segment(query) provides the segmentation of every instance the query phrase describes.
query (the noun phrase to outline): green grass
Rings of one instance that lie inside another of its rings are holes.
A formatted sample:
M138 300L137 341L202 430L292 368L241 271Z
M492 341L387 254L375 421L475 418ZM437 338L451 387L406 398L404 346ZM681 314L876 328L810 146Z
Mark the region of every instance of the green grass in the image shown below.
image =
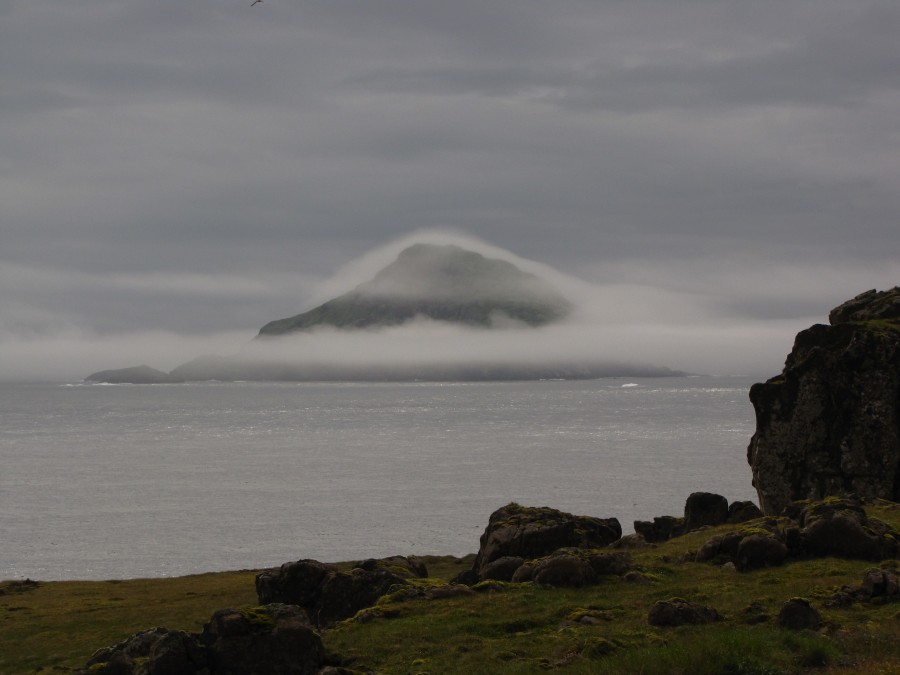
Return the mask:
M823 602L844 584L857 585L873 563L829 558L791 562L787 565L742 574L706 564L676 562L689 551L698 549L707 538L730 529L726 527L688 535L633 554L649 583L628 583L614 576L595 586L579 589L553 589L524 584L507 584L502 591L436 600L381 601L378 617L346 621L322 635L328 651L342 655L352 667L382 673L537 673L559 668L568 673L620 673L714 675L769 675L799 673L900 673L900 603L829 608ZM0 673L12 674L81 666L97 648L114 644L137 631L157 626L198 632L216 609L256 606L252 571L175 578L113 582L54 582L0 596ZM646 615L653 602L675 596L714 606L726 618L713 625L660 628L648 625ZM820 632L795 633L776 628L774 618L783 603L793 596L805 597L821 612L825 625ZM448 557L425 558L431 577L448 580L471 564L471 556L464 560ZM886 503L866 511L900 528L900 511ZM761 614L770 616L769 621L755 622ZM746 611L751 602L758 605L752 613Z
M81 666L96 649L117 643L135 632L157 626L199 631L215 609L258 605L254 585L254 573L246 571L198 575L167 579L146 579L115 581L42 582L38 587L20 592L10 589L0 597L0 673L8 674L32 672L57 666Z

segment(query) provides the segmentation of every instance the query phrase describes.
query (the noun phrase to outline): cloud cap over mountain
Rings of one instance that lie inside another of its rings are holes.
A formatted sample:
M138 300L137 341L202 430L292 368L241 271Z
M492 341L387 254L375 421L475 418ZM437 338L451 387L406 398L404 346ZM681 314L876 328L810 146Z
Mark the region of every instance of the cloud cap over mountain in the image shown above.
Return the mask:
M299 315L270 322L260 330L259 336L272 336L324 326L352 328L399 325L419 317L471 326L489 326L511 322L537 326L563 319L571 309L571 304L541 277L522 271L509 261L487 258L479 253L451 244L416 243L401 251L396 260L377 272L373 279L357 286L354 290Z

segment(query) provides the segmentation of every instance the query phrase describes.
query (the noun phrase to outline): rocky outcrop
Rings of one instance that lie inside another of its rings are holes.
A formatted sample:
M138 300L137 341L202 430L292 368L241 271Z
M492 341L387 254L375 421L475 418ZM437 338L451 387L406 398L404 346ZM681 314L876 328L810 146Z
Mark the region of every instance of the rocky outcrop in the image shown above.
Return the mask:
M863 507L852 500L832 498L824 502L807 506L800 514L799 521L802 546L807 554L814 556L830 556L877 561L898 556L900 534L881 521L868 517Z
M832 310L829 325L816 325L799 333L781 375L752 387L749 394L756 413L756 429L747 452L762 511L776 516L794 500L819 499L832 495L856 494L865 497L900 501L900 286L885 292L868 291Z
M703 527L721 525L727 523L740 523L760 517L762 513L756 505L749 501L736 501L729 504L725 497L714 493L702 492L694 492L686 499L683 517L665 516L657 516L651 521L634 521L634 529L647 542L662 542Z
M410 579L427 577L427 570L422 562L413 557L394 556L377 560L366 560L347 572L341 571L334 566L314 560L302 560L283 564L279 569L265 571L256 576L256 589L260 603L282 603L298 605L306 610L315 625L325 627L353 616L360 610L373 606L380 597L391 591L410 584Z
M271 604L253 611L219 610L204 628L200 641L206 646L210 670L217 675L241 675L247 673L281 673L295 675L316 674L324 664L325 654L321 639L310 623L305 612L300 607L278 604Z
M457 580L466 583L474 583L486 579L504 579L508 573L511 577L516 570L516 562L520 561L519 566L527 561L545 557L563 548L594 549L606 546L621 538L621 525L616 518L605 519L586 516L578 516L547 507L525 507L515 503L511 503L494 512L480 540L480 547L471 570L460 575Z
M846 585L824 604L831 607L847 607L856 602L879 603L900 602L900 580L896 570L879 568L869 570L865 573L862 583L857 587Z
M634 564L629 554L622 552L611 553L593 549L562 548L547 556L525 562L514 572L511 581L519 583L530 581L542 586L563 587L579 587L595 584L604 576L621 576L634 569Z
M820 502L794 504L784 511L795 517L768 517L750 522L741 529L712 537L703 544L695 556L696 561L720 564L730 562L741 572L784 564L790 558L798 559L830 556L875 561L894 558L900 553L900 534L881 521L868 517L860 502L848 499L831 498Z
M723 524L728 520L729 505L726 498L718 494L705 492L694 492L687 498L684 511L684 531L689 532L707 526L715 526Z
M78 673L82 675L235 675L250 673L273 675L315 675L327 667L324 646L301 607L273 604L243 610L224 609L215 613L200 635L157 627L135 634L123 642L96 652Z

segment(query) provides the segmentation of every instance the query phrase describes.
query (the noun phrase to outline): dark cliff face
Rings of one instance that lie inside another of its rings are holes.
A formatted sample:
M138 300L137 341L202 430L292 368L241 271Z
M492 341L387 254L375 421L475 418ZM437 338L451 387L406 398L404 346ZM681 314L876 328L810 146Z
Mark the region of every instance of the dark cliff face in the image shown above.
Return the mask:
M852 493L865 497L878 497L900 501L900 286L885 292L868 291L830 312L831 325L816 325L799 333L781 375L751 388L750 398L756 412L756 430L747 452L761 508L767 514L777 514L792 501Z

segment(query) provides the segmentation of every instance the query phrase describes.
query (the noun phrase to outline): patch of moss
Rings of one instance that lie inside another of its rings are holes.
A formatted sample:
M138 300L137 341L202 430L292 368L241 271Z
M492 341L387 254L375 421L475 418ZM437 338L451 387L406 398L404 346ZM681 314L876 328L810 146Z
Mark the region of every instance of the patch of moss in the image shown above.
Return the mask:
M275 623L275 619L271 617L264 607L260 606L255 606L238 611L250 624L251 626L260 628L267 627L274 627Z
M854 321L853 324L875 333L883 337L897 337L900 333L900 321L888 319L873 319L865 321Z

